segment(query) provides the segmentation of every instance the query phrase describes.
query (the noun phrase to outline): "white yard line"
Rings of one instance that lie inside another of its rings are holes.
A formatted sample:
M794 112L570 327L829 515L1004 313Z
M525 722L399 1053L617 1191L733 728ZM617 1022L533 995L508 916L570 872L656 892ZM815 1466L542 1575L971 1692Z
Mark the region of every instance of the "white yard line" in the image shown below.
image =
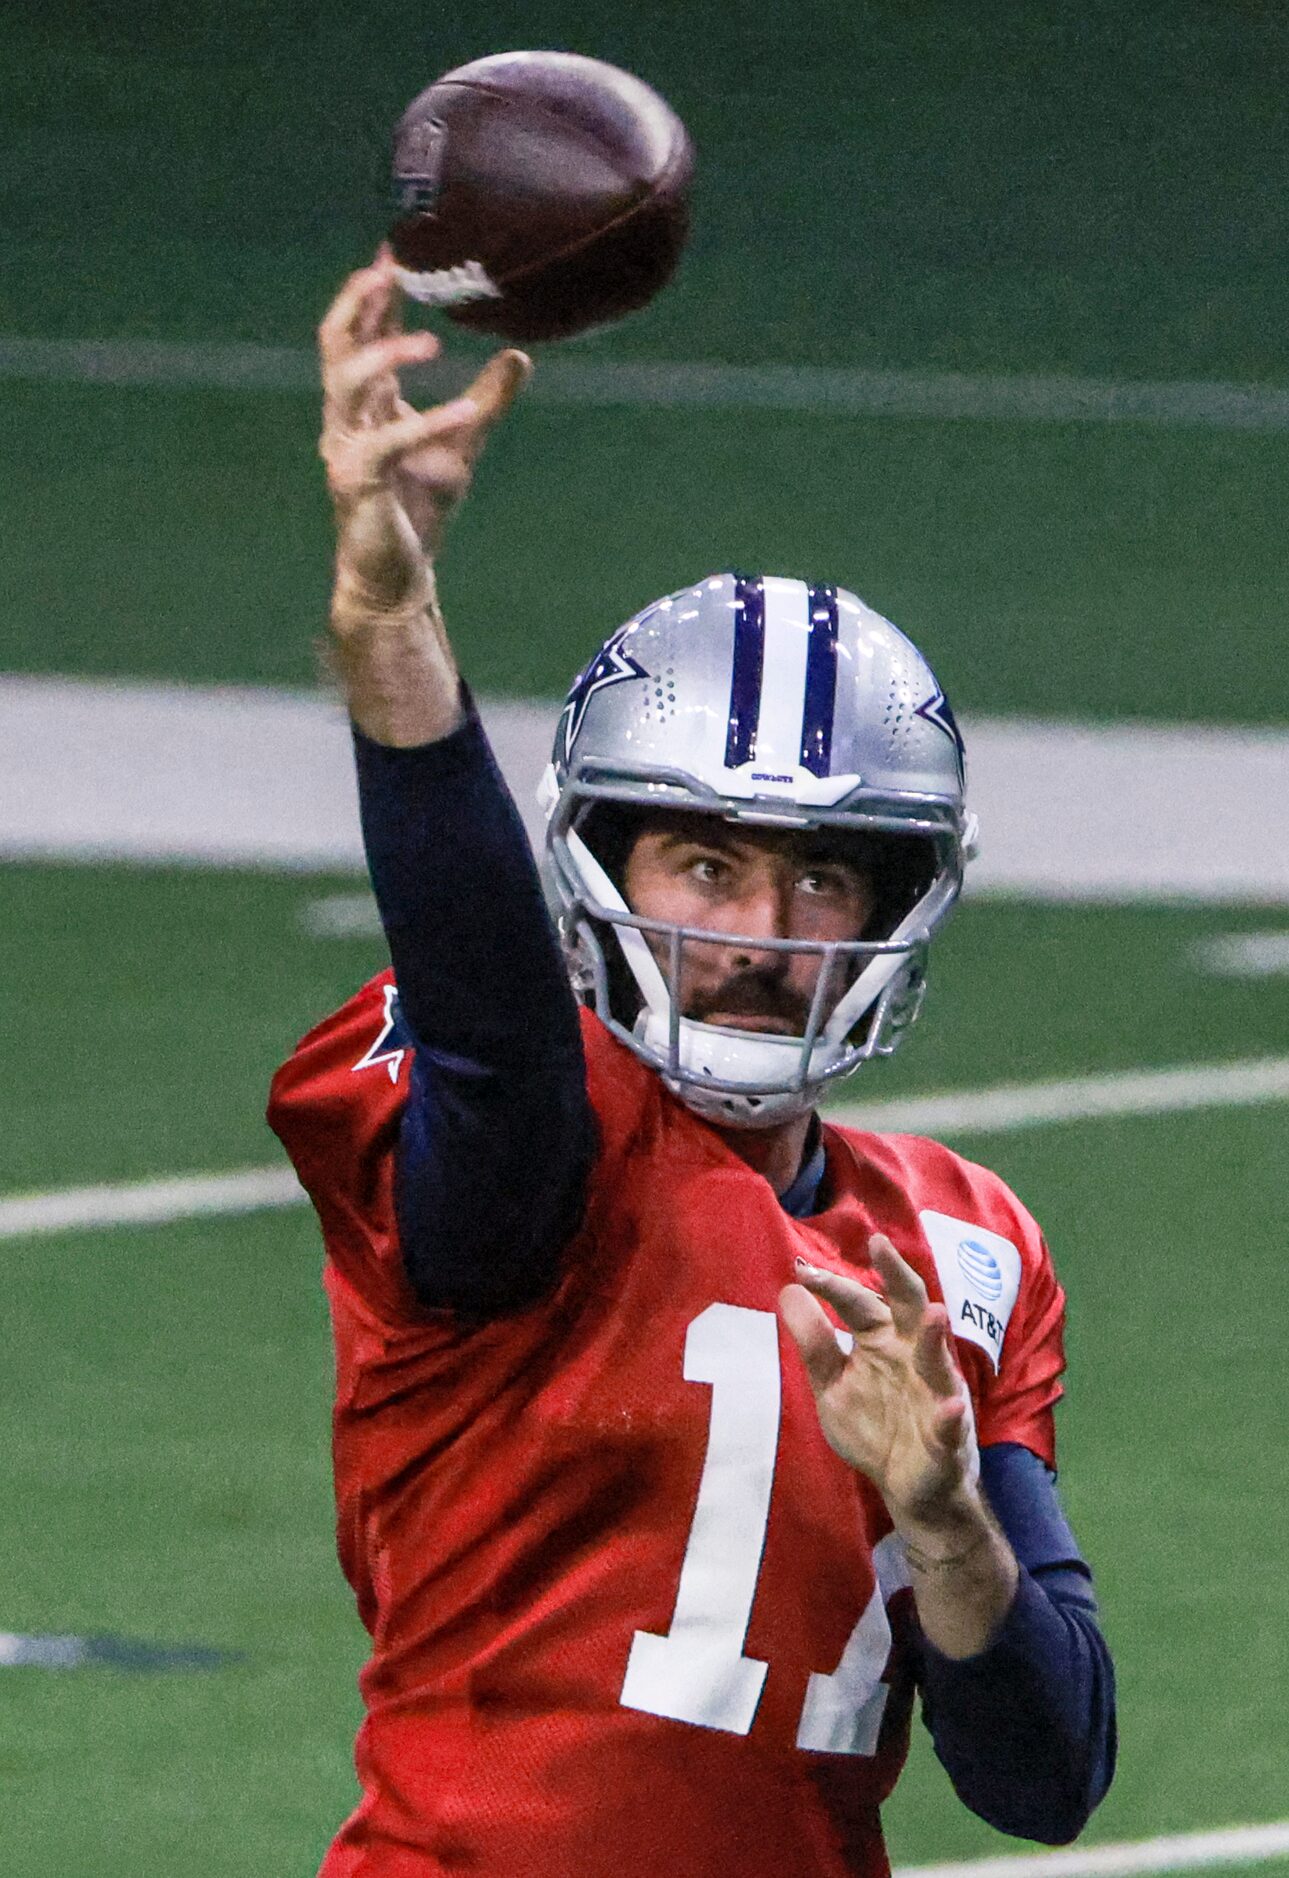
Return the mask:
M904 1132L944 1136L1003 1132L1026 1127L1088 1119L1154 1115L1289 1100L1289 1057L1089 1077L840 1106L827 1110L831 1119L876 1132ZM306 1198L291 1171L279 1165L216 1174L64 1189L0 1197L0 1239L127 1225L170 1223L198 1217L236 1215L303 1204Z
M561 405L781 411L801 414L1027 421L1138 422L1226 430L1289 431L1289 388L1219 381L1119 381L1065 376L928 373L783 364L738 365L677 361L620 361L583 356L543 356L525 400ZM53 340L0 335L0 378L66 383L232 389L253 392L314 392L318 371L311 351L270 344L127 340ZM442 389L454 388L458 374L439 373Z
M1194 945L1190 953L1191 962L1199 969L1214 975L1235 978L1262 978L1289 975L1289 928L1276 928L1267 930L1234 932L1213 936Z
M269 689L0 675L0 857L363 871L363 858L349 733L334 697ZM968 874L969 891L1043 900L1116 903L1189 902L1289 906L1289 731L1145 724L1092 725L1017 718L966 719L969 799L982 827L982 852ZM555 702L493 700L481 707L500 762L533 840L542 836L535 795L559 707Z
M269 1166L212 1175L175 1177L110 1185L106 1184L0 1197L0 1239L71 1230L96 1229L117 1225L166 1223L206 1216L230 1216L303 1204L306 1197L289 1167Z
M1246 1106L1289 1099L1289 1057L1270 1057L1220 1064L1204 1064L1175 1069L1115 1073L1032 1084L1016 1084L864 1104L852 1101L829 1108L829 1117L841 1123L880 1132L927 1134L931 1136L1004 1132L1032 1126L1089 1119L1159 1115L1221 1107Z
M1157 1837L1142 1841L929 1865L897 1867L892 1878L1132 1878L1136 1874L1169 1872L1226 1865L1260 1862L1289 1855L1289 1820L1262 1825Z

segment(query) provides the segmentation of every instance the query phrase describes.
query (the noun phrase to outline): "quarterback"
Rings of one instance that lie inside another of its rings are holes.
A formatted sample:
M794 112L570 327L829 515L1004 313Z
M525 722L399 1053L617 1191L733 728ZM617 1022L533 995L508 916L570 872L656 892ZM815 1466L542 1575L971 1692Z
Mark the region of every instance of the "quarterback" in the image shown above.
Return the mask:
M334 1442L339 1555L372 1641L356 1759L363 1795L326 1856L324 1878L885 1878L880 1809L903 1764L916 1703L960 1798L1003 1831L1056 1843L1077 1835L1113 1774L1115 1686L1089 1574L1056 1495L1053 1410L1061 1392L1063 1297L1038 1226L1000 1179L931 1141L831 1126L816 1111L833 1081L894 1047L919 1008L928 950L957 896L970 843L960 736L941 687L911 642L844 589L755 572L714 572L652 604L603 641L568 695L546 779L545 890L455 662L434 587L434 563L481 446L528 376L521 353L497 353L463 397L422 412L402 400L398 370L435 353L431 335L402 333L392 264L385 254L346 282L322 325L323 453L337 525L331 647L352 719L366 851L392 965L306 1036L274 1079L269 1115L320 1215L336 1351ZM537 597L509 632L543 631Z

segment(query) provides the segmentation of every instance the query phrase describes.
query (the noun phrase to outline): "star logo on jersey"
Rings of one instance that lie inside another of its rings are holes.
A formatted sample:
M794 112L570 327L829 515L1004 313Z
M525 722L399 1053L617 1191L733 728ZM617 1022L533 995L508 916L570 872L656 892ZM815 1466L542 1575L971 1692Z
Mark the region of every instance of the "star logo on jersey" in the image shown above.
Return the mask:
M557 743L567 764L590 702L597 692L624 681L649 678L649 673L623 649L623 643L631 627L627 626L612 637L577 678L565 706L557 733Z
M934 695L915 708L915 714L938 728L950 739L954 746L960 784L965 780L965 747L954 713L942 689L937 685Z
M403 1060L412 1046L412 1040L402 1021L396 985L389 984L384 987L384 1012L382 1028L362 1058L352 1066L353 1072L382 1065L386 1066L392 1083L397 1083Z

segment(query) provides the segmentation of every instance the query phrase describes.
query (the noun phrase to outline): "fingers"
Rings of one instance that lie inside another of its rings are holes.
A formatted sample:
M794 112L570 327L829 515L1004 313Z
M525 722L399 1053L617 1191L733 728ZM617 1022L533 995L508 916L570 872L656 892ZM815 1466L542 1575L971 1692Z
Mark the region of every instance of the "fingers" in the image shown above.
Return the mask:
M375 265L357 271L344 283L320 324L318 336L320 353L325 364L344 356L367 337L374 337L397 291L397 285L389 265L379 261Z
M930 1304L924 1281L884 1235L873 1235L869 1243L870 1256L881 1278L894 1325L901 1335L912 1340L914 1365L921 1378L937 1394L947 1399L961 1394L960 1376L951 1351L948 1311L943 1304Z
M950 1400L945 1400L938 1404L932 1426L933 1436L939 1443L943 1452L950 1456L958 1454L969 1438L971 1423L965 1398L960 1395Z
M887 1237L876 1233L869 1239L869 1254L880 1278L896 1329L905 1337L915 1337L921 1325L927 1308L928 1296L925 1285L916 1270L904 1260Z
M392 339L400 323L398 293L390 264L379 257L374 265L354 273L341 289L318 330L327 421L349 425L387 422L396 413L399 397L395 368L433 355L418 337L406 352L397 347L372 359L365 350L381 337Z
M816 1394L826 1389L843 1371L846 1360L837 1341L833 1327L821 1307L802 1283L784 1287L779 1297L780 1314L804 1361L812 1388Z
M320 446L337 515L347 528L367 496L377 493L393 494L404 526L410 524L426 552L434 553L447 518L469 490L474 465L492 425L504 415L531 373L531 363L523 353L508 347L489 360L465 395L425 411L416 410L400 395L399 370L434 359L442 348L432 332L403 333L400 329L402 299L388 247L382 247L371 266L357 271L343 285L321 323L319 333L325 412Z
M934 1392L945 1397L962 1397L961 1379L952 1355L949 1340L948 1313L943 1305L929 1305L915 1337L913 1358L915 1367L922 1378Z
M387 424L398 416L400 402L396 374L401 367L428 362L442 350L436 336L425 331L404 335L400 329L402 298L388 244L382 244L373 263L348 277L320 324L318 337L329 416L351 429L359 422ZM491 357L467 391L476 408L476 430L468 445L470 456L476 455L489 429L504 415L531 374L533 365L524 353L509 347Z
M399 368L430 362L442 348L435 335L425 331L409 334L394 334L360 345L356 350L336 356L324 369L324 389L331 417L352 428L364 414L385 421L391 413L390 398L397 399L397 385L392 376ZM379 392L373 410L372 390Z
M369 302L363 325L364 336L370 338L380 335L389 335L401 330L403 301L403 294L398 284L395 263L383 243L374 263L374 271L380 283Z
M473 425L477 418L477 408L469 397L463 397L425 412L415 412L383 426L372 437L370 467L378 471L426 446L458 435Z
M878 1328L891 1323L891 1313L884 1299L857 1281L807 1264L800 1260L796 1262L797 1282L818 1297L827 1301L850 1330L857 1333Z
M448 510L459 501L470 483L470 456L464 442L476 412L469 400L460 399L424 412L410 410L394 420L346 434L340 427L324 430L320 450L326 464L328 488L335 502L343 508L379 489L393 489L395 476L405 470L431 510ZM406 505L410 489L403 488L398 498Z
M889 1325L912 1346L912 1362L922 1380L936 1393L948 1399L961 1393L961 1378L953 1355L948 1310L942 1303L931 1304L922 1277L906 1262L884 1235L872 1235L868 1251L884 1287L881 1295L853 1279L797 1262L798 1283L831 1305L848 1328L858 1333Z
M508 411L520 391L532 375L532 361L521 351L509 347L492 357L467 388L465 394L479 409L479 443L490 428Z

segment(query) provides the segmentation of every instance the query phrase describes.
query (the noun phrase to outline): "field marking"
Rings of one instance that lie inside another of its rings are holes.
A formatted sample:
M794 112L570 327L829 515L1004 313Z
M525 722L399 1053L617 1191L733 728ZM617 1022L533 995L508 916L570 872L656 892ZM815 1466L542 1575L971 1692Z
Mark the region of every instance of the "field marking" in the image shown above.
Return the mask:
M1234 932L1210 937L1195 944L1188 954L1193 965L1213 975L1234 978L1261 978L1289 975L1289 927L1269 930Z
M1012 1855L932 1865L896 1867L892 1878L1134 1878L1135 1874L1174 1871L1263 1861L1289 1854L1289 1820L1269 1824L1154 1837L1148 1840L1030 1854Z
M297 917L300 928L312 939L375 939L381 937L383 929L376 900L370 890L321 896L306 902L299 908Z
M1289 1100L1289 1056L1167 1070L1121 1073L830 1107L827 1118L875 1132L927 1133L933 1136L1006 1132L1025 1127L1090 1119L1154 1115ZM291 1169L277 1165L202 1176L187 1176L0 1196L0 1240L134 1224L162 1224L203 1217L232 1216L305 1204L306 1197Z
M873 1131L928 1134L995 1133L1048 1124L1132 1116L1146 1117L1219 1107L1246 1106L1289 1099L1289 1057L1268 1057L1234 1062L1197 1065L1177 1069L1111 1073L1030 1084L1007 1084L985 1089L896 1099L867 1105L853 1100L827 1109L829 1119Z
M548 355L540 358L526 401L563 406L777 411L813 415L1095 423L1133 422L1223 430L1284 432L1289 429L1289 388L1227 381L1123 381L1069 376L939 373L783 364L735 365L686 361L631 361ZM273 392L314 392L318 382L314 354L304 348L256 343L26 338L0 335L0 378L41 382ZM473 367L462 364L421 375L428 395L456 390Z
M59 1671L100 1668L137 1673L215 1670L244 1661L244 1653L198 1645L170 1645L111 1635L41 1634L0 1633L0 1668L34 1668Z
M108 860L311 871L365 871L350 736L344 712L335 696L266 688L89 680L0 674L0 856L13 859ZM1132 723L1095 725L1024 718L966 718L969 799L982 827L982 853L968 873L968 892L1067 903L1289 905L1289 730ZM490 698L481 704L484 722L530 837L540 844L543 822L535 800L559 704Z
M133 1224L158 1224L208 1216L226 1217L301 1204L307 1199L292 1170L278 1165L200 1176L183 1176L116 1184L103 1184L0 1197L0 1239L54 1232Z

